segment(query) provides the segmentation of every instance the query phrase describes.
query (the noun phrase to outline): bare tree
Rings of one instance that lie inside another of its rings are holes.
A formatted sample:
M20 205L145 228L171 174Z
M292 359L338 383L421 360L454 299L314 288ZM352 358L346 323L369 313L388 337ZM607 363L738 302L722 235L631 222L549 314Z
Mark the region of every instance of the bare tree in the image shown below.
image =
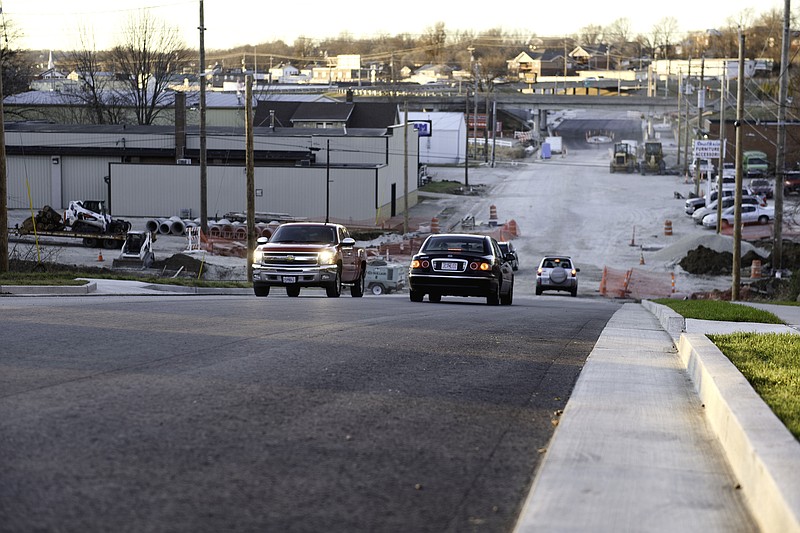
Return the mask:
M127 88L118 92L133 107L138 124L149 126L172 99L171 93L167 90L172 78L180 73L184 65L188 65L194 56L179 36L178 30L154 19L144 10L137 16L132 16L124 30L123 42L110 50L110 60L117 74L121 76Z
M599 25L588 25L579 29L577 36L577 40L580 45L592 46L593 45L599 44L603 41L604 33L603 27Z
M653 39L653 43L662 53L662 58L667 59L673 56L672 49L677 40L678 24L677 20L673 17L666 17L659 20L653 27L652 31Z
M0 44L0 61L2 61L2 78L3 96L17 94L28 90L34 71L33 65L23 51L12 46L15 41L23 36L11 23L6 23L3 34L3 40Z
M630 20L627 18L619 18L612 22L608 27L603 30L604 37L609 44L620 45L627 43L631 40L632 33Z
M108 52L97 52L93 37L88 29L80 28L80 47L68 53L68 60L71 64L77 77L78 86L77 90L63 94L63 98L70 103L70 107L74 112L74 122L96 124L114 124L122 122L123 117L120 99L114 91L112 74L106 70L108 58Z
M426 33L422 37L422 44L425 48L425 53L429 62L436 64L441 63L445 46L447 41L447 34L444 22L439 21L434 26L428 28Z

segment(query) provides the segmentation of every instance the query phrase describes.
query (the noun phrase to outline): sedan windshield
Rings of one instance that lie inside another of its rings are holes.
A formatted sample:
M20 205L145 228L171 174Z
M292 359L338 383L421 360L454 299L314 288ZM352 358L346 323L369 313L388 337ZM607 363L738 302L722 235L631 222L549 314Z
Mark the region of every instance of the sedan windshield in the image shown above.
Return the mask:
M420 251L427 252L444 251L464 253L473 253L483 255L490 253L486 250L485 239L480 237L458 236L432 236L426 242L425 247Z

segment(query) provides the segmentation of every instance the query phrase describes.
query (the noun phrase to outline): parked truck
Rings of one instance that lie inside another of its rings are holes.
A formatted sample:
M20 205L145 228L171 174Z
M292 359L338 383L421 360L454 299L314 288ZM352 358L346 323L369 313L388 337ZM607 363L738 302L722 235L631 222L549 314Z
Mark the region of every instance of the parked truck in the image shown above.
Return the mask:
M33 217L29 217L19 226L14 229L19 236L30 235L75 238L82 239L84 246L91 247L120 248L127 237L127 233L131 228L131 224L125 220L112 218L106 211L104 202L100 200L85 200L81 201L70 201L69 205L63 216L50 206L46 205Z
M302 222L281 224L269 239L262 237L257 240L257 246L253 254L252 271L252 282L255 295L261 297L268 296L271 288L277 286L284 287L288 296L297 297L303 287L323 287L328 297L339 297L343 286L350 286L351 297L360 297L364 295L366 278L366 253L363 248L357 247L347 228L339 224Z

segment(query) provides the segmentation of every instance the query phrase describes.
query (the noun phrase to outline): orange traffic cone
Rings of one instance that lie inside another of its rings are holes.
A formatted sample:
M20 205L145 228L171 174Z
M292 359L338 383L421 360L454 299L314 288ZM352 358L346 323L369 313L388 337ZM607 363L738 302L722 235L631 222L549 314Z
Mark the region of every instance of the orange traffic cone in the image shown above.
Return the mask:
M99 252L98 255L97 261L99 262L103 262L104 260L102 253L103 252Z
M645 260L643 256L643 254L642 252L640 256L640 260L639 264L642 265L646 264L645 263Z

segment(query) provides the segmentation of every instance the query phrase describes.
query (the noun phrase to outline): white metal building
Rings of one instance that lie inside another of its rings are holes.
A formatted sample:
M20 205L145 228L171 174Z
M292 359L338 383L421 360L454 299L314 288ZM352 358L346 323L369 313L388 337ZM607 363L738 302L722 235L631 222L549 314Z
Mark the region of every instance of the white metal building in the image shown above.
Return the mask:
M464 113L448 112L408 112L409 122L422 121L430 121L431 127L431 136L419 138L419 156L421 164L464 164L466 147L467 129Z
M175 128L155 126L76 126L9 123L6 130L6 146L8 157L8 209L32 208L37 211L47 204L60 211L73 199L104 199L115 216L157 217L178 215L189 208L195 217L200 213L199 133L195 128L183 133ZM370 225L377 224L402 212L405 175L404 157L408 158L409 206L416 204L417 133L409 129L408 146L404 147L403 125L383 129L345 129L256 128L254 134L256 211L286 213L293 216L321 220L328 213L330 220ZM244 161L245 134L240 128L214 128L207 133L207 212L211 215L246 210L246 179ZM175 164L179 160L193 164Z

